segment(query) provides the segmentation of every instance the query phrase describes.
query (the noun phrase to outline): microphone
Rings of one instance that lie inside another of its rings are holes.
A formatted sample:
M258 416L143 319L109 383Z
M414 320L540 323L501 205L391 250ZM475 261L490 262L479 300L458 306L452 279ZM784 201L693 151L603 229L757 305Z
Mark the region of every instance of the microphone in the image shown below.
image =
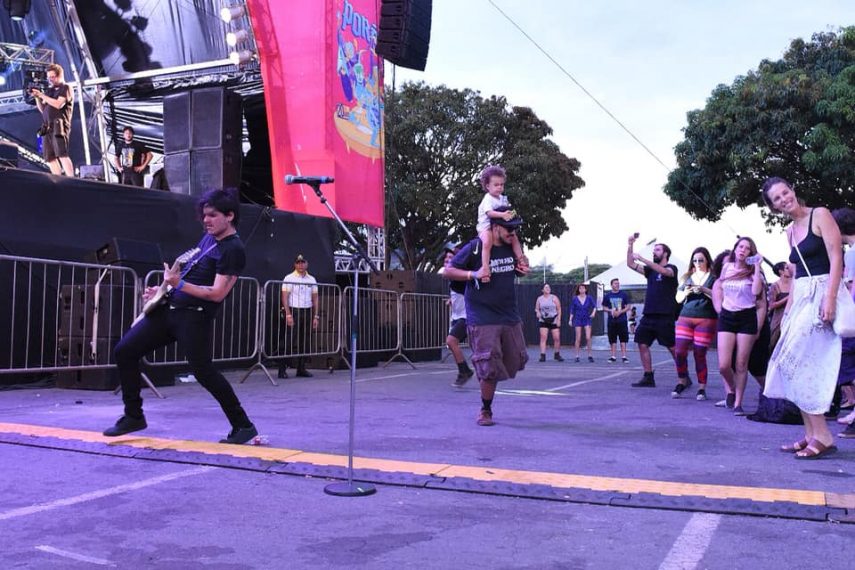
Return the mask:
M289 185L294 184L307 184L311 185L322 184L326 184L334 182L334 178L325 176L303 176L285 175L285 183Z

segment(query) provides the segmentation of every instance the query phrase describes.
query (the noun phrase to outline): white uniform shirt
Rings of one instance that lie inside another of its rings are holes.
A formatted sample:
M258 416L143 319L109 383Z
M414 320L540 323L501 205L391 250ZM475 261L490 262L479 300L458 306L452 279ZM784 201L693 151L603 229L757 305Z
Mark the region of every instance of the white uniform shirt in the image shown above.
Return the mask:
M315 278L307 273L302 277L296 270L284 278L281 290L289 294L288 299L289 308L313 308L312 295L318 292L317 282Z

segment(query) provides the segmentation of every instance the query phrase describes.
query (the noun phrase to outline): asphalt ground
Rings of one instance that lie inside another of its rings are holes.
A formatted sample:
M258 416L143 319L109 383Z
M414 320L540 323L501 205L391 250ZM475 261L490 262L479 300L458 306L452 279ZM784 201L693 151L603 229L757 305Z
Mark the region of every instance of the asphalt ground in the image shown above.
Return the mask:
M777 448L800 438L800 427L754 423L712 405L724 395L718 375L712 373L708 401L696 402L694 385L681 400L669 397L677 377L667 352L655 351L657 388L629 388L642 375L636 353L629 364L606 363L607 353L596 351L596 363L535 362L537 353L517 379L503 382L494 403L495 427L475 425L480 399L474 379L460 390L449 386L456 372L451 360L357 370L354 477L374 483L378 493L360 498L325 495L324 487L347 476L349 371L315 372L313 379L284 379L274 388L260 371L238 385L243 370L227 374L267 444L260 446L226 446L215 443L229 428L216 403L195 383L163 388L164 400L144 391L148 430L112 440L99 436L121 413L120 398L110 393L35 388L0 393L0 507L1 563L10 568L73 568L91 566L174 568L388 567L639 568L808 567L821 555L824 567L850 567L855 511L855 441L838 439L839 453L818 461L797 461ZM759 388L750 383L746 407L753 409Z

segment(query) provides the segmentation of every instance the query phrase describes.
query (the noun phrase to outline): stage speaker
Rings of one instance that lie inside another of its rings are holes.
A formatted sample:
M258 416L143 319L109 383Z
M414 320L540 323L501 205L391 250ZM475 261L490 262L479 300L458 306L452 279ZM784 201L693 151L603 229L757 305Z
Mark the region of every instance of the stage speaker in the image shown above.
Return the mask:
M217 87L192 90L192 128L191 151L220 148L227 152L240 153L241 147L242 121L242 100L240 95L226 89Z
M376 54L399 66L422 71L425 69L430 39L432 4L432 0L382 0L379 24L378 42L376 48Z
M163 98L164 140L164 154L180 152L186 152L190 150L191 132L191 92L185 91L168 95Z
M167 189L173 193L184 194L191 195L191 151L184 151L164 155L164 166L163 171Z
M166 184L171 192L198 196L210 188L239 187L241 175L242 149L242 100L240 95L221 87L198 89L170 95L164 98L164 124L165 172Z
M193 194L197 196L209 188L236 188L240 186L241 157L240 153L228 152L220 148L205 150L191 150L191 165L190 172L191 178L190 187Z
M2 141L0 141L0 167L11 168L19 168L19 155L18 148L16 145Z
M163 256L159 244L155 243L114 237L107 243L100 247L91 254L85 260L102 265L116 265L133 269L139 278L144 278L149 271L163 269Z

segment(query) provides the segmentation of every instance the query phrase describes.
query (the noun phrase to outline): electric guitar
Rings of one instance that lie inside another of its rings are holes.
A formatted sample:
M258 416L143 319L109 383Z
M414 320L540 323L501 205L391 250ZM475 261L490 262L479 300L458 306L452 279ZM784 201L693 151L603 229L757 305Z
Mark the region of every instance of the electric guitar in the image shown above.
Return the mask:
M167 301L169 293L173 288L164 281L163 281L154 294L148 301L146 301L141 312L132 323L131 328L145 317ZM201 251L198 247L194 247L177 257L173 265L173 269L176 266L182 266L194 258Z

